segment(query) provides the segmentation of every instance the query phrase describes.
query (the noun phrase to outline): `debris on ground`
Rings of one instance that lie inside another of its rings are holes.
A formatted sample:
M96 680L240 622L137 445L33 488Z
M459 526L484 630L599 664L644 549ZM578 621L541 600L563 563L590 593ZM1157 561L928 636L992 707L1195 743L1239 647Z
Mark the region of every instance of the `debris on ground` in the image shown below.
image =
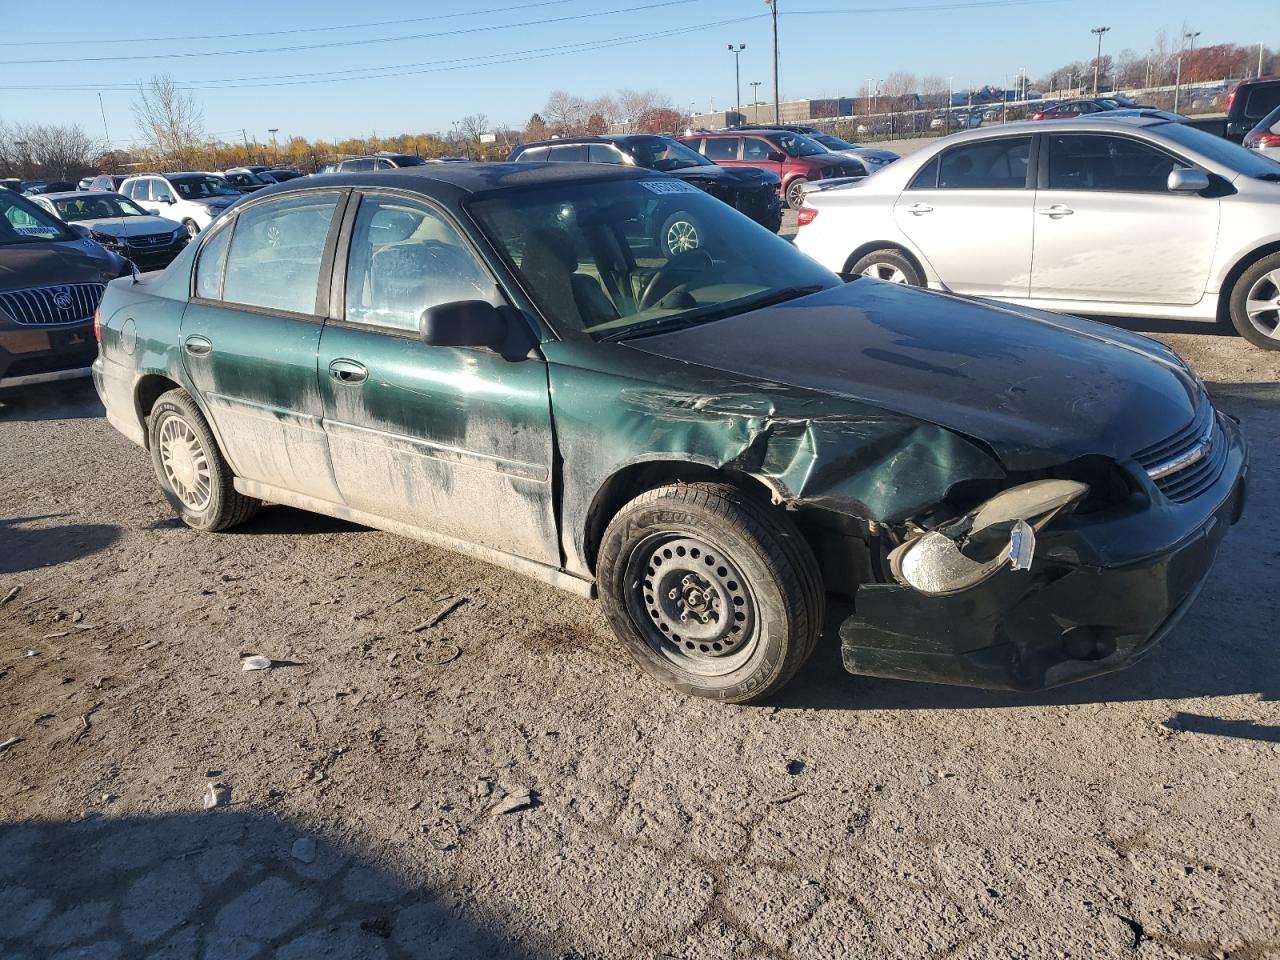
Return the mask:
M242 672L246 672L269 669L274 665L274 661L267 657L255 654L241 655L241 668Z
M789 759L786 765L786 773L791 776L797 776L804 771L806 765L804 761L799 759Z
M493 808L493 813L499 815L518 812L534 808L539 804L539 795L537 791L513 788L506 797L497 803Z
M231 801L231 788L228 784L209 782L206 787L203 804L205 810L229 805Z
M434 656L423 657L422 652L415 652L413 658L417 663L428 666L440 666L451 662L459 658L463 652L460 646L453 644L449 644Z
M451 600L433 616L427 620L412 628L412 632L422 632L439 624L459 608L470 601L468 597L459 597Z
M152 639L144 643L136 646L136 649L141 650L150 650L160 645L160 639Z
M315 861L317 853L317 847L316 842L313 838L305 837L301 837L294 841L291 850L291 856L296 860L305 864L310 864Z
M0 600L0 608L11 602L19 596L23 588L23 584L18 584L11 588Z
M21 738L17 737L11 737L0 743L0 753L4 752L18 743L21 742Z

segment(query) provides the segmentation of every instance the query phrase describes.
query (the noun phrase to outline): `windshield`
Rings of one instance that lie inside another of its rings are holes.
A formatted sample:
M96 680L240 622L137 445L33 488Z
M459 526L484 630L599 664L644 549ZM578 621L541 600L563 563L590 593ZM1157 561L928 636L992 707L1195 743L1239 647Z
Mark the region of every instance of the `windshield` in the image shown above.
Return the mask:
M0 191L0 246L14 245L22 243L48 241L64 241L78 239L50 213L35 204L7 191Z
M1153 128L1170 141L1183 146L1239 173L1252 178L1267 180L1280 180L1280 164L1257 151L1248 149L1223 138L1184 124L1170 122Z
M173 177L168 179L180 196L185 199L200 199L224 196L236 197L240 196L240 192L226 180L221 177L204 175L200 176Z
M687 146L670 138L656 136L652 137L633 138L625 142L625 146L639 165L648 168L667 171L695 166L713 166L716 165Z
M824 154L828 152L822 145L805 136L789 132L781 132L774 134L769 134L770 138L788 154L801 157Z
M680 180L657 178L577 185L568 181L539 189L507 191L469 204L474 217L555 327L583 331L596 340L619 339L712 321L840 284L840 280L786 242L717 199Z
M811 137L814 140L834 151L856 149L856 146L838 137L822 134L818 134Z
M101 193L97 195L54 200L54 205L60 218L68 222L125 217L148 216L148 214L127 198L111 196Z

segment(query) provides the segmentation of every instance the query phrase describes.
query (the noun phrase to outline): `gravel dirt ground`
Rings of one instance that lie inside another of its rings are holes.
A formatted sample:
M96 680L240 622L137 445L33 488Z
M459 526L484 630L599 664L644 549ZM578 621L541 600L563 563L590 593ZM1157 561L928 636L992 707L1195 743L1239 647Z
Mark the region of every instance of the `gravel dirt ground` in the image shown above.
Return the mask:
M0 599L0 655L0 955L8 959L503 957L770 958L896 957L1259 958L1280 955L1280 466L1280 354L1263 355L1236 338L1171 326L1153 331L1196 365L1222 409L1241 418L1253 449L1251 501L1193 612L1161 647L1131 670L1039 695L1010 695L848 676L830 631L796 681L766 706L731 707L682 699L644 679L615 646L595 605L501 570L386 534L274 506L235 532L201 536L178 523L158 491L147 456L109 428L88 384L34 390L0 405ZM242 673L242 653L272 657L274 668ZM209 783L219 784L217 808L202 809Z

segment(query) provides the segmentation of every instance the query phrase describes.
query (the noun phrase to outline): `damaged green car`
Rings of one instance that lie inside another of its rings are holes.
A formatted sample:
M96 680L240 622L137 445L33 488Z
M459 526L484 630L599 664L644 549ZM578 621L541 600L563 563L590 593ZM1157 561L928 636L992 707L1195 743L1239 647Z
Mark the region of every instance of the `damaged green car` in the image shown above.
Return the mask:
M1248 455L1236 423L1215 410L1195 374L1161 344L1103 325L861 279L846 283L730 207L669 176L621 166L457 164L300 180L252 194L227 212L164 272L111 283L101 304L95 381L111 424L149 451L161 488L186 523L209 532L249 521L264 501L289 505L424 539L600 599L620 642L647 674L684 693L739 703L773 694L795 674L822 635L827 597L851 599L853 612L838 628L845 666L853 673L1033 690L1113 669L1151 649L1195 599L1225 533L1243 510ZM697 250L664 254L642 225L677 212L697 220L703 238Z

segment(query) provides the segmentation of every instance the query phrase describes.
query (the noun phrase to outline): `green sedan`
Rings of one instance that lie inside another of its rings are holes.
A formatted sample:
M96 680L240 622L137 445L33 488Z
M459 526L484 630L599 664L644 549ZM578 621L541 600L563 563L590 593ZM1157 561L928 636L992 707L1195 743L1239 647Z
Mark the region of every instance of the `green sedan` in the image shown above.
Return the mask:
M1190 606L1243 502L1248 458L1237 424L1215 411L1197 377L1164 346L1108 326L830 273L745 216L693 187L654 171L607 164L450 164L299 180L245 196L160 273L112 282L100 306L95 381L113 425L149 452L161 489L187 525L210 532L249 522L265 502L294 506L439 544L600 600L621 645L649 675L682 692L736 703L769 696L793 676L822 637L829 597L848 613L834 627L849 671L1023 690L1077 679L1127 664L1150 649ZM664 253L641 226L678 212L698 218L706 237L696 251Z

